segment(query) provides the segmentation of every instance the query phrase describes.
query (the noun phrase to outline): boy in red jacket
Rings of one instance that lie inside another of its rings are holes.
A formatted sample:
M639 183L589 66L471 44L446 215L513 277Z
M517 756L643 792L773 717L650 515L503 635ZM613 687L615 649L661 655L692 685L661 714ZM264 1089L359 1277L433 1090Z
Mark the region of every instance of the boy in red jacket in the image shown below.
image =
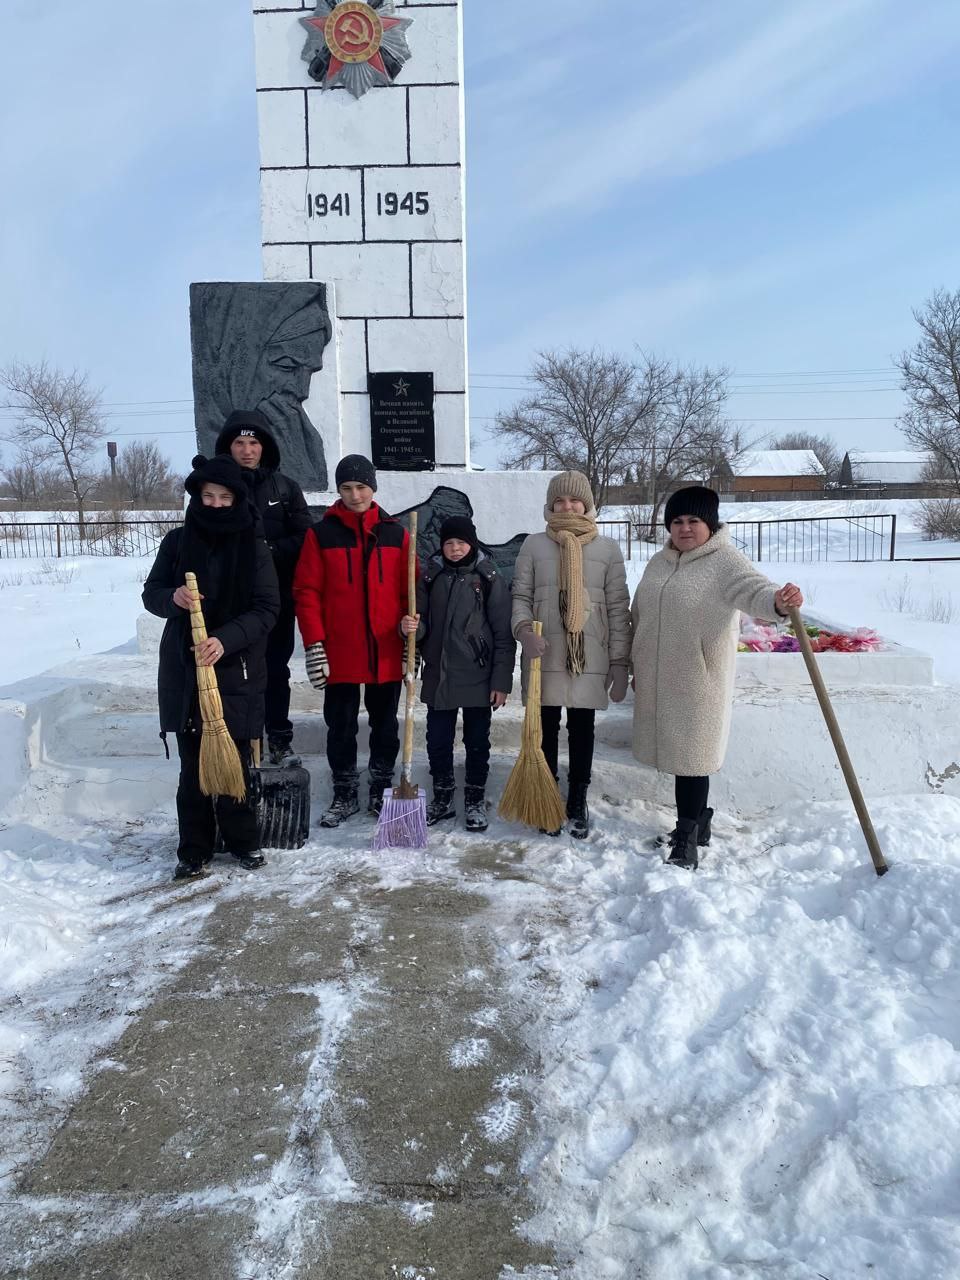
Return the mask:
M321 826L333 828L358 811L357 735L361 684L369 723L369 813L379 815L384 788L390 787L400 744L397 711L402 686L404 643L398 625L406 612L408 532L375 504L376 473L371 462L361 455L349 455L340 462L335 472L339 499L305 536L293 583L294 606L305 649L307 676L315 690L324 691L324 717L327 728L327 755L333 779L333 801L321 817Z

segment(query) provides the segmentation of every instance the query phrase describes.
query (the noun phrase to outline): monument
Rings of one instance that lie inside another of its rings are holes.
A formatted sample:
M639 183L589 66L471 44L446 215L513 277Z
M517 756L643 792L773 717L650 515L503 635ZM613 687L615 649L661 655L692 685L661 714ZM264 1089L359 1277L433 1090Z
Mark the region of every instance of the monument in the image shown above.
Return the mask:
M338 458L353 451L371 457L380 473L379 496L389 511L422 507L435 487L459 491L475 514L482 537L498 544L540 524L547 478L541 473L486 473L471 465L467 365L462 0L403 3L376 0L254 0L255 65L259 124L263 283L231 286L195 285L191 296L198 442L207 448L225 397L246 387L256 400L241 407L271 407L285 463L317 506L333 500L328 486ZM273 362L268 349L273 301L262 303L263 323L249 290L298 290L321 289L329 346L316 326L294 361ZM226 355L219 351L217 331L238 317L250 320L250 334L230 338ZM258 377L224 375L240 354ZM260 378L273 370L279 383L275 393ZM199 322L212 305L213 323Z

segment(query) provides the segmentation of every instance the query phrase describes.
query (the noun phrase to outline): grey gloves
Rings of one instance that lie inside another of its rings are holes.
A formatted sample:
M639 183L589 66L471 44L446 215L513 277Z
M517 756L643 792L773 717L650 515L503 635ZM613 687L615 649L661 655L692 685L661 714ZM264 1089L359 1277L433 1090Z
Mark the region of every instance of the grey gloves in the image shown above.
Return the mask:
M606 685L611 701L618 703L622 702L626 696L628 685L628 668L624 665L619 664L610 666L606 679Z
M321 641L305 648L305 664L307 677L313 688L318 691L322 691L328 682L330 674L330 668L324 645Z
M535 634L532 627L526 627L520 631L519 638L524 657L531 660L542 657L547 650L547 641L544 636Z

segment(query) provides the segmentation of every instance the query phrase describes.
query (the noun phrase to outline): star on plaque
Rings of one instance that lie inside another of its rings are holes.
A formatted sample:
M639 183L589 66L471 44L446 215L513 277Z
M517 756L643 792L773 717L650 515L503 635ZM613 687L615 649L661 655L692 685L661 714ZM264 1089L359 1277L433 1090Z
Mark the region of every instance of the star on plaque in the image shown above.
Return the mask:
M297 19L306 29L308 37L301 56L308 64L308 74L325 89L343 87L357 99L374 87L392 85L411 55L405 33L413 19L397 17L393 0L318 0L314 15Z
M407 382L401 377L398 381L393 384L395 392L398 398L407 396L411 384Z

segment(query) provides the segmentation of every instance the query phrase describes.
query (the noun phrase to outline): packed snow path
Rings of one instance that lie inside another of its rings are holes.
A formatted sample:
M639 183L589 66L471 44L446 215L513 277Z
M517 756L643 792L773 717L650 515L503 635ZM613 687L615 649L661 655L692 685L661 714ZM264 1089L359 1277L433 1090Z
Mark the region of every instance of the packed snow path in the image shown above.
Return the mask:
M522 1241L516 1227L532 1213L518 1168L520 1149L529 1141L534 1067L516 1030L525 1013L511 1001L490 947L490 905L481 892L464 891L462 867L458 883L384 888L374 874L339 873L319 892L299 882L284 886L279 853L270 883L217 864L210 878L182 886L160 884L115 902L119 919L139 902L143 931L154 947L134 949L104 980L123 994L114 1012L131 1016L123 1033L92 1066L86 1089L40 1159L24 1168L2 1213L0 1256L21 1259L10 1274L29 1280L57 1280L65 1274L121 1280L207 1276L220 1280L335 1277L339 1280L479 1280L554 1275L549 1251ZM160 968L187 941L175 977L140 1004L135 967ZM42 1099L21 1099L21 1123L44 1128ZM496 873L515 873L482 843L472 854Z

